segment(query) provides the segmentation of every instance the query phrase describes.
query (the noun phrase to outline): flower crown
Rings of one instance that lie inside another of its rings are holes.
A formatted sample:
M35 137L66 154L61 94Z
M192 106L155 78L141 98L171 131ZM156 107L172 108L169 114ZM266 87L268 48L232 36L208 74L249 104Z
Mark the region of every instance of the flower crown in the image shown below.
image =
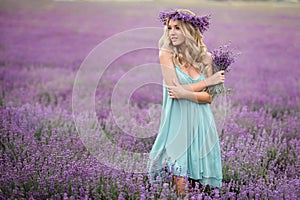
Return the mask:
M163 25L166 25L167 20L170 19L175 20L177 19L182 21L183 22L190 22L195 28L199 28L200 32L202 33L208 29L209 27L209 23L210 15L202 16L203 17L198 16L194 16L187 13L180 12L177 8L176 10L167 12L162 11L159 15L160 21L163 22Z

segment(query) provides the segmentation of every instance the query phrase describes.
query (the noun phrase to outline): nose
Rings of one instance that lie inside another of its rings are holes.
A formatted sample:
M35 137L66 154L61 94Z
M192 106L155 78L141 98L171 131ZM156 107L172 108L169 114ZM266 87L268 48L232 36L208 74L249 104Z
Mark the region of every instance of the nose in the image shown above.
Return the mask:
M174 29L172 27L169 31L170 36L171 35L175 35Z

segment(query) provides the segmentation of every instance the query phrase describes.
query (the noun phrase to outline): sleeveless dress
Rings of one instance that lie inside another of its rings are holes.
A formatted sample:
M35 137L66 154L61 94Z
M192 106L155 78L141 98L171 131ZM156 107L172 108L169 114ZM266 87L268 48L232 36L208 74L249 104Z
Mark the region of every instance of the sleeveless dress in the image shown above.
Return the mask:
M155 141L150 152L147 167L149 177L151 183L162 181L162 177L166 169L174 175L181 176L186 176L192 179L197 180L203 185L209 185L213 188L222 186L222 167L219 141L218 134L212 111L209 103L197 103L187 99L173 99L168 96L166 85L163 79L163 99L160 123L159 131ZM180 84L187 84L197 82L205 78L204 72L199 77L194 79L185 73L175 64L175 70Z

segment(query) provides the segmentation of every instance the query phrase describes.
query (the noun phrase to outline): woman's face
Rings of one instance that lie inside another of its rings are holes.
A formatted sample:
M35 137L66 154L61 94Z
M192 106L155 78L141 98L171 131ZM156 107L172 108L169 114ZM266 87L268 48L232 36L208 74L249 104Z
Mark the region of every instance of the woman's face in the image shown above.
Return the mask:
M168 29L169 33L168 35L171 40L173 46L179 46L183 44L185 40L185 37L183 33L181 25L180 25L178 20L170 20L168 25Z

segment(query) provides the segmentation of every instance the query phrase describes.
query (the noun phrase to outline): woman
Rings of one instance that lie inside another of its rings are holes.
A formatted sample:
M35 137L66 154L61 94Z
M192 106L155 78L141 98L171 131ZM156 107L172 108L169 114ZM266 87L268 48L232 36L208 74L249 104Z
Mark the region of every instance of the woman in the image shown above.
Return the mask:
M165 23L164 33L159 42L159 56L163 77L163 100L161 118L159 132L150 153L148 168L151 182L157 181L157 175L161 176L165 169L172 172L174 183L179 194L185 194L184 189L185 188L184 179L186 177L193 180L199 181L201 185L208 185L212 187L222 187L222 171L219 140L217 131L210 105L212 101L210 94L206 91L207 87L224 82L224 70L213 74L212 65L212 56L207 50L205 45L202 41L202 33L208 28L208 17L197 17L192 11L185 9L176 9L178 10L167 12L162 12L160 16L161 21Z

